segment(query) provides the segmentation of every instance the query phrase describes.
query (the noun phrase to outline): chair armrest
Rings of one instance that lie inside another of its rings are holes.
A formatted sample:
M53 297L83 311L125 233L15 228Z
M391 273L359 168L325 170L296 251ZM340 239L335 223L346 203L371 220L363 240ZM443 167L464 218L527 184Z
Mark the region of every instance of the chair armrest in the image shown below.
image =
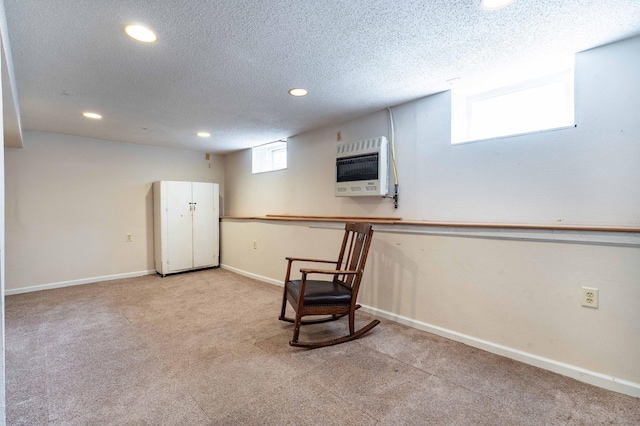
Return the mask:
M338 261L321 260L317 259L301 258L290 257L286 257L287 263L287 270L285 279L285 283L289 281L290 280L291 272L292 265L294 261L307 262L325 263L332 264L336 264L337 266Z
M337 264L337 261L321 260L317 259L299 258L290 257L286 257L286 260L290 262L297 261L309 262L326 263Z
M304 274L317 274L340 275L354 275L358 274L358 271L337 270L315 269L307 268L303 268L299 271Z

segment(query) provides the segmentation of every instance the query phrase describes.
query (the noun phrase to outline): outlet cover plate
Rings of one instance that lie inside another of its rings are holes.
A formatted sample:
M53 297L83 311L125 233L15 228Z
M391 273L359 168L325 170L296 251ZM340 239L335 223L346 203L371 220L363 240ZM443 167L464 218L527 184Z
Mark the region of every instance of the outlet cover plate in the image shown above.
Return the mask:
M582 287L582 297L581 302L582 306L594 308L598 309L599 303L599 290L596 288Z

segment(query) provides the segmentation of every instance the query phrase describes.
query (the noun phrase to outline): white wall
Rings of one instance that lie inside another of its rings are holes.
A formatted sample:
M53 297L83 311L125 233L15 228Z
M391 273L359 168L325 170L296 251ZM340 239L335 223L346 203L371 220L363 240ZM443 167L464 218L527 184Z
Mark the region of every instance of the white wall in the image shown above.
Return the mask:
M374 198L334 198L333 191L335 132L342 129L344 141L352 141L388 134L386 110L344 124L289 138L289 170L251 176L250 152L244 151L226 156L226 215L248 216L269 214L398 216L410 220L551 224L608 225L640 227L640 106L640 36L579 54L576 61L576 128L455 146L450 146L450 95L442 93L395 107L396 149L400 178L400 207L394 211L391 201ZM522 241L493 238L470 238L454 233L439 235L404 234L387 230L375 235L361 302L382 313L403 317L416 324L452 336L465 336L470 343L558 371L591 382L640 396L640 312L635 304L640 298L640 245L634 236L626 246L611 244ZM222 223L222 264L276 283L284 278L284 255L331 255L336 231L309 228L306 223L228 220ZM600 309L580 307L581 286L600 288ZM258 240L258 250L252 250L252 240Z
M152 193L152 181L171 180L216 182L221 184L221 195L224 187L224 165L221 156L213 156L211 161L206 161L204 153L96 140L69 136L34 132L25 132L25 149L6 149L6 290L21 289L137 273L143 273L154 270ZM129 233L133 235L133 242L126 243L125 236Z
M5 182L5 168L4 149L0 154L0 346L0 426L2 426L6 424L5 370L5 305L4 301L5 283ZM4 88L0 85L0 117L4 117L4 97L2 96ZM5 18L4 7L4 3L0 3L0 18L3 22L2 29L6 28L4 25ZM0 54L3 64L6 60L5 51L4 47L5 41L4 34L1 39L3 47ZM1 139L4 145L4 120L0 120L0 132L3 136ZM5 72L3 67L2 72Z
M344 141L353 141L388 134L387 113L382 111L349 123L289 138L289 170L251 175L249 150L227 156L227 215L306 214L400 216L410 220L633 226L640 223L640 204L638 194L640 183L640 79L640 36L579 54L576 60L576 128L453 146L450 142L450 94L445 92L393 108L396 127L396 150L400 181L400 207L394 211L391 201L377 199L335 198L333 194L335 133L342 129Z

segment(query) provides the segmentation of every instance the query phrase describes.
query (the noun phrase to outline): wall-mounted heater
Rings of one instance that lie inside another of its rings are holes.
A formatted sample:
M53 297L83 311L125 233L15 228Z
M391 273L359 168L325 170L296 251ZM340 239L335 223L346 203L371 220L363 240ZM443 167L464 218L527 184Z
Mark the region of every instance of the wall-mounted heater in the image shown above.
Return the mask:
M335 196L385 196L388 192L388 143L386 137L383 136L351 143L337 144Z

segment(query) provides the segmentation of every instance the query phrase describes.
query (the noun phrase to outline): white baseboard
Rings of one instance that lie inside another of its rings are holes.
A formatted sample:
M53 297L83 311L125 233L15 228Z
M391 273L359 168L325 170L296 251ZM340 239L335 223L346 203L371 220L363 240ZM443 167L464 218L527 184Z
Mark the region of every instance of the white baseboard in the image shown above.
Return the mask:
M155 274L156 270L148 270L146 271L141 271L128 273L118 274L80 279L33 286L14 289L5 289L4 295L12 295L31 292L79 285L127 278L137 277L147 275Z
M361 310L365 312L425 331L493 353L550 371L599 387L635 397L640 397L640 384L610 376L565 363L487 341L457 332L378 309L363 305Z
M225 264L220 264L220 268L232 271L240 275L246 276L261 281L278 286L283 287L284 283L282 281L274 280L274 279L259 275L248 272Z
M361 310L368 313L453 340L463 343L476 348L566 376L598 387L635 397L640 397L640 384L610 376L565 363L501 345L440 327L368 306L362 305ZM242 275L282 287L283 283L273 279L244 271L227 265L221 265L221 267Z

